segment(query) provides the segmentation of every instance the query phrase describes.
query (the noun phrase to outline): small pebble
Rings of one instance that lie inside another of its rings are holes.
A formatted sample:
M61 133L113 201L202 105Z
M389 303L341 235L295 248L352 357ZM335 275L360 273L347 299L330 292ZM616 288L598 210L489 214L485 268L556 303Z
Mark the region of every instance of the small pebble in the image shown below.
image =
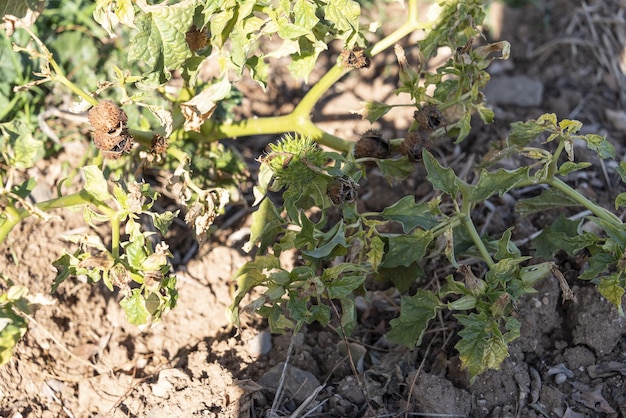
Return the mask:
M263 331L258 334L248 341L248 350L251 354L258 355L266 355L271 351L272 347L272 343L271 334L267 331Z

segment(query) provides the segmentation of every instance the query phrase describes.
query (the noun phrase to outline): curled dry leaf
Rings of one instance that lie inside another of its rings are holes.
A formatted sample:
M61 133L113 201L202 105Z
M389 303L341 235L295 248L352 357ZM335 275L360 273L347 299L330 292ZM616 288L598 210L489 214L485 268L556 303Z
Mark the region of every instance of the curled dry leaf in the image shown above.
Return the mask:
M185 131L192 131L199 132L203 123L212 116L217 106L217 102L225 98L231 90L231 84L226 76L222 80L210 86L188 101L180 104L182 113L185 118L184 127Z

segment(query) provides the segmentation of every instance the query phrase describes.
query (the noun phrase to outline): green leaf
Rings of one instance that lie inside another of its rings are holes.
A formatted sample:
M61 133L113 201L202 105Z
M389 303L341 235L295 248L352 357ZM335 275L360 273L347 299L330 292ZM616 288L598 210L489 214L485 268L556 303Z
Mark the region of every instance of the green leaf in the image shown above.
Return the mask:
M408 266L399 266L387 268L380 266L376 272L376 279L383 282L387 281L392 282L399 292L407 292L417 279L424 276L424 272L417 261Z
M340 335L343 337L349 337L354 329L357 323L357 315L355 302L353 297L347 297L341 299L341 322Z
M617 171L621 178L622 182L626 182L626 162L620 162L618 166L616 167L616 171Z
M95 198L103 202L111 198L111 196L108 190L108 185L106 180L101 170L95 165L83 167L83 173L85 177L85 184L84 189L89 193Z
M455 144L462 142L469 134L471 130L471 112L466 110L464 114L460 120L456 123L454 127L458 129L459 131L457 135L457 139L455 140Z
M601 294L618 309L620 316L624 316L623 308L622 303L622 299L626 291L624 288L624 283L620 279L621 273L617 273L611 275L607 277L602 277L598 285L598 289Z
M454 198L457 194L459 189L456 180L457 178L454 172L451 168L443 168L429 151L424 150L423 155L423 160L424 166L428 174L427 178L436 190L440 190Z
M0 295L0 367L7 363L10 359L13 353L13 349L26 332L28 327L26 319L20 315L15 310L22 304L28 309L27 302L21 297L25 296L27 289L19 286L11 286L6 293Z
M163 213L149 212L153 219L154 226L159 230L162 236L166 236L167 233L171 224L178 215L180 209L175 212L167 211Z
M484 169L481 171L479 179L476 185L474 185L470 194L470 201L475 202L481 202L485 200L494 193L497 193L501 196L507 192L520 182L528 180L529 176L529 167L521 167L515 170L510 170L500 169L493 173L491 173Z
M421 344L422 338L428 327L429 321L436 317L437 313L443 306L438 297L432 292L419 288L414 296L401 296L400 317L390 320L391 329L386 336L392 341L412 349Z
M376 236L370 240L370 248L367 254L367 259L369 260L371 267L373 271L377 271L379 266L382 261L384 254L384 242L380 237Z
M600 158L604 159L611 158L615 158L615 149L611 143L604 137L600 135L596 134L590 134L579 137L586 142L588 148L596 152Z
M609 237L613 240L622 248L626 248L626 225L622 223L617 224L612 222L608 222L600 218L590 216L588 219L592 221L598 225L606 232Z
M310 34L315 26L319 21L316 15L316 8L313 4L303 0L297 0L293 7L293 13L295 18L293 23L287 22L279 26L278 35L283 39L295 39Z
M515 227L509 227L503 234L500 240L498 240L497 251L494 256L497 260L501 260L507 258L518 258L521 256L521 252L511 240L512 231Z
M342 32L353 32L358 30L359 26L359 19L361 11L359 3L352 0L330 0L326 9L325 18L334 23L336 29Z
M536 251L536 256L550 259L560 250L564 251L569 255L573 255L584 248L594 244L600 239L594 234L580 231L581 221L570 221L561 214L557 220L543 230L541 234L533 240Z
M421 261L424 256L427 249L433 238L432 232L417 229L411 234L402 235L386 234L381 234L380 236L387 239L388 246L388 250L385 254L383 262L381 264L382 267L388 268L400 266L408 266L415 262Z
M390 111L394 107L384 103L376 101L369 101L365 102L364 106L360 113L364 119L367 119L371 123L373 123Z
M551 188L545 190L538 196L521 200L516 203L516 211L522 216L526 216L531 213L542 212L552 209L555 209L570 206L578 206L579 204L569 196L557 189Z
M568 161L564 163L558 168L558 174L564 176L565 176L573 172L581 170L591 166L592 164L588 162L584 162L576 163L569 161Z
M349 296L359 287L364 283L367 274L367 270L358 266L346 263L344 263L324 270L322 278L327 290L328 296L331 299L341 299Z
M283 232L285 221L280 214L269 198L265 198L261 202L257 211L253 212L252 217L252 223L250 237L248 242L244 247L244 251L249 252L258 242L259 248L259 252L262 254L266 253L268 248L273 245L278 235Z
M479 104L476 108L478 111L481 118L485 123L489 124L493 123L494 119L494 114L493 110L487 107L483 104Z
M349 246L345 237L345 230L343 220L342 220L327 232L322 234L318 238L319 244L315 249L302 252L304 255L316 259L323 259L329 256L338 245L346 249Z
M11 122L0 124L0 133L4 136L9 149L8 163L16 168L25 169L32 167L44 154L44 145L43 141L37 140L32 134L31 128L25 123L20 120L13 120ZM5 141L0 140L0 145Z
M391 206L384 209L380 214L384 219L398 222L402 225L404 233L409 233L418 226L424 229L430 229L439 223L431 212L428 203L416 204L414 195L408 195L403 198Z
M146 13L139 16L135 22L140 31L131 39L128 54L130 59L141 62L149 67L151 73L157 73L161 82L168 80L171 76L169 70L180 69L187 59L193 56L186 42L185 36L191 25L194 11L198 2L197 0L184 0L179 3L171 5L160 4L146 7Z
M527 266L520 269L519 277L522 282L523 286L527 289L532 288L536 282L552 275L552 270L555 264L550 261L533 265Z
M508 138L511 145L522 147L527 145L535 139L542 133L547 131L546 127L538 123L534 120L523 122L515 122L511 124L511 131Z
M288 67L292 75L296 78L300 78L307 82L309 75L314 68L318 57L321 52L327 49L327 45L323 42L319 41L312 42L307 38L301 37L298 41L300 49L299 53L292 56L292 60Z
M460 314L454 315L463 328L458 334L461 339L455 346L458 352L463 367L468 369L472 382L475 377L488 369L499 369L501 364L508 355L508 343L519 336L520 323L512 317L506 319L505 326L508 332L502 335L498 321L488 318L484 312L479 314L472 313L468 315Z
M389 180L397 180L405 178L409 175L414 171L414 164L412 163L406 158L394 159L378 159L375 161L377 165L381 171L384 177Z
M565 132L568 133L577 133L582 128L583 124L579 121L575 120L563 119L558 124L560 129Z
M600 251L593 255L588 259L588 268L577 278L584 280L593 280L599 277L604 273L606 273L609 269L609 267L618 261L615 255L602 251Z
M132 289L131 295L125 297L120 301L120 305L126 313L127 320L134 325L143 325L148 323L148 320L151 316L146 307L145 302L140 289Z
M616 210L622 207L626 206L626 192L622 193L621 193L616 197L615 202L615 208Z

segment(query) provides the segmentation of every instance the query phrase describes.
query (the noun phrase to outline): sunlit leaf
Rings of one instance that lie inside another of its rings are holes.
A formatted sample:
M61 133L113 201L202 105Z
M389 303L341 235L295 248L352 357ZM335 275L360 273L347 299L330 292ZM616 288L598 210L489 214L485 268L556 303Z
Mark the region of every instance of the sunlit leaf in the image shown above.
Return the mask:
M89 166L83 167L83 173L85 177L85 184L84 189L94 197L101 201L105 201L111 198L111 196L108 190L108 185L106 180L101 170L96 166L93 165Z
M126 314L127 319L131 324L138 325L142 325L147 324L149 319L151 316L145 305L145 301L141 293L141 289L132 289L131 295L123 298L120 302L120 304Z

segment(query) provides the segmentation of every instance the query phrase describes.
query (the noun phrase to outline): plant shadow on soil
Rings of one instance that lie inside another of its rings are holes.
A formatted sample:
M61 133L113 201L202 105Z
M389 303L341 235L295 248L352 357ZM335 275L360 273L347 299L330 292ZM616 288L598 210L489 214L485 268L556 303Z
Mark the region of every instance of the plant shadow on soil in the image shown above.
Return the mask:
M224 312L232 297L230 278L249 256L242 253L239 232L249 226L249 217L218 239L203 243L192 260L178 267L180 298L178 306L153 328L142 330L128 324L114 296L104 288L76 280L65 282L53 296L48 291L55 274L50 264L67 245L58 238L61 233L85 226L78 215L58 212L59 218L44 224L29 218L16 229L1 251L0 273L27 287L38 300L26 337L17 345L12 361L0 370L0 415L10 417L104 416L119 417L211 416L222 417L266 416L275 393L259 383L279 379L273 368L285 361L292 336L268 336L263 320L245 317L238 335L228 324ZM485 372L471 387L454 349L456 324L448 315L439 317L419 348L412 352L389 344L384 337L389 319L397 316L397 295L391 286L373 282L367 298L359 301L359 323L350 340L356 377L343 342L333 330L310 325L295 340L289 363L302 379L327 384L315 400L321 403L315 417L403 416L407 413L481 417L626 417L626 340L626 322L593 287L574 278L584 265L584 257L567 257L559 254L556 261L572 288L576 300L563 302L557 280L549 277L518 304L517 315L522 324L522 336L510 345L510 355L499 370ZM512 64L499 65L492 77L525 75L542 82L543 96L539 105L523 107L507 103L495 104L496 124L474 128L469 138L460 145L439 144L436 153L458 172L485 153L490 143L506 136L509 123L553 111L560 117L578 118L591 128L605 131L622 156L626 139L601 110L623 108L618 85L610 73L598 78L601 67L588 51L555 43L583 10L600 19L625 8L611 1L585 8L574 0L562 0L522 6L503 9L500 38L512 42ZM381 58L359 78L352 75L341 81L315 117L325 130L348 138L368 129L369 124L346 114L346 109L359 108L359 100L389 97L394 87L380 81L394 62L393 54ZM475 217L484 224L484 232L498 236L508 225L516 225L514 239L522 240L552 222L559 213L547 213L525 219L514 214L515 199L504 196L490 199L490 205L476 209ZM407 180L391 186L374 169L360 188L363 209L377 210L410 192L419 199L431 192L419 167ZM575 179L577 186L604 206L611 208L615 190L607 186L598 160L584 177ZM377 125L387 137L402 137L413 112L391 114ZM418 284L432 286L450 272L448 267L429 260L426 267L432 280ZM286 110L291 104L270 101L248 105L248 112ZM279 412L289 415L304 399L292 385L292 397L279 404ZM252 160L260 154L260 145L251 151L244 141L234 144ZM274 77L278 90L292 91L288 78ZM569 36L583 38L585 33L569 31ZM528 53L532 44L543 54ZM557 45L540 50L541 45ZM37 167L44 175L47 167Z

